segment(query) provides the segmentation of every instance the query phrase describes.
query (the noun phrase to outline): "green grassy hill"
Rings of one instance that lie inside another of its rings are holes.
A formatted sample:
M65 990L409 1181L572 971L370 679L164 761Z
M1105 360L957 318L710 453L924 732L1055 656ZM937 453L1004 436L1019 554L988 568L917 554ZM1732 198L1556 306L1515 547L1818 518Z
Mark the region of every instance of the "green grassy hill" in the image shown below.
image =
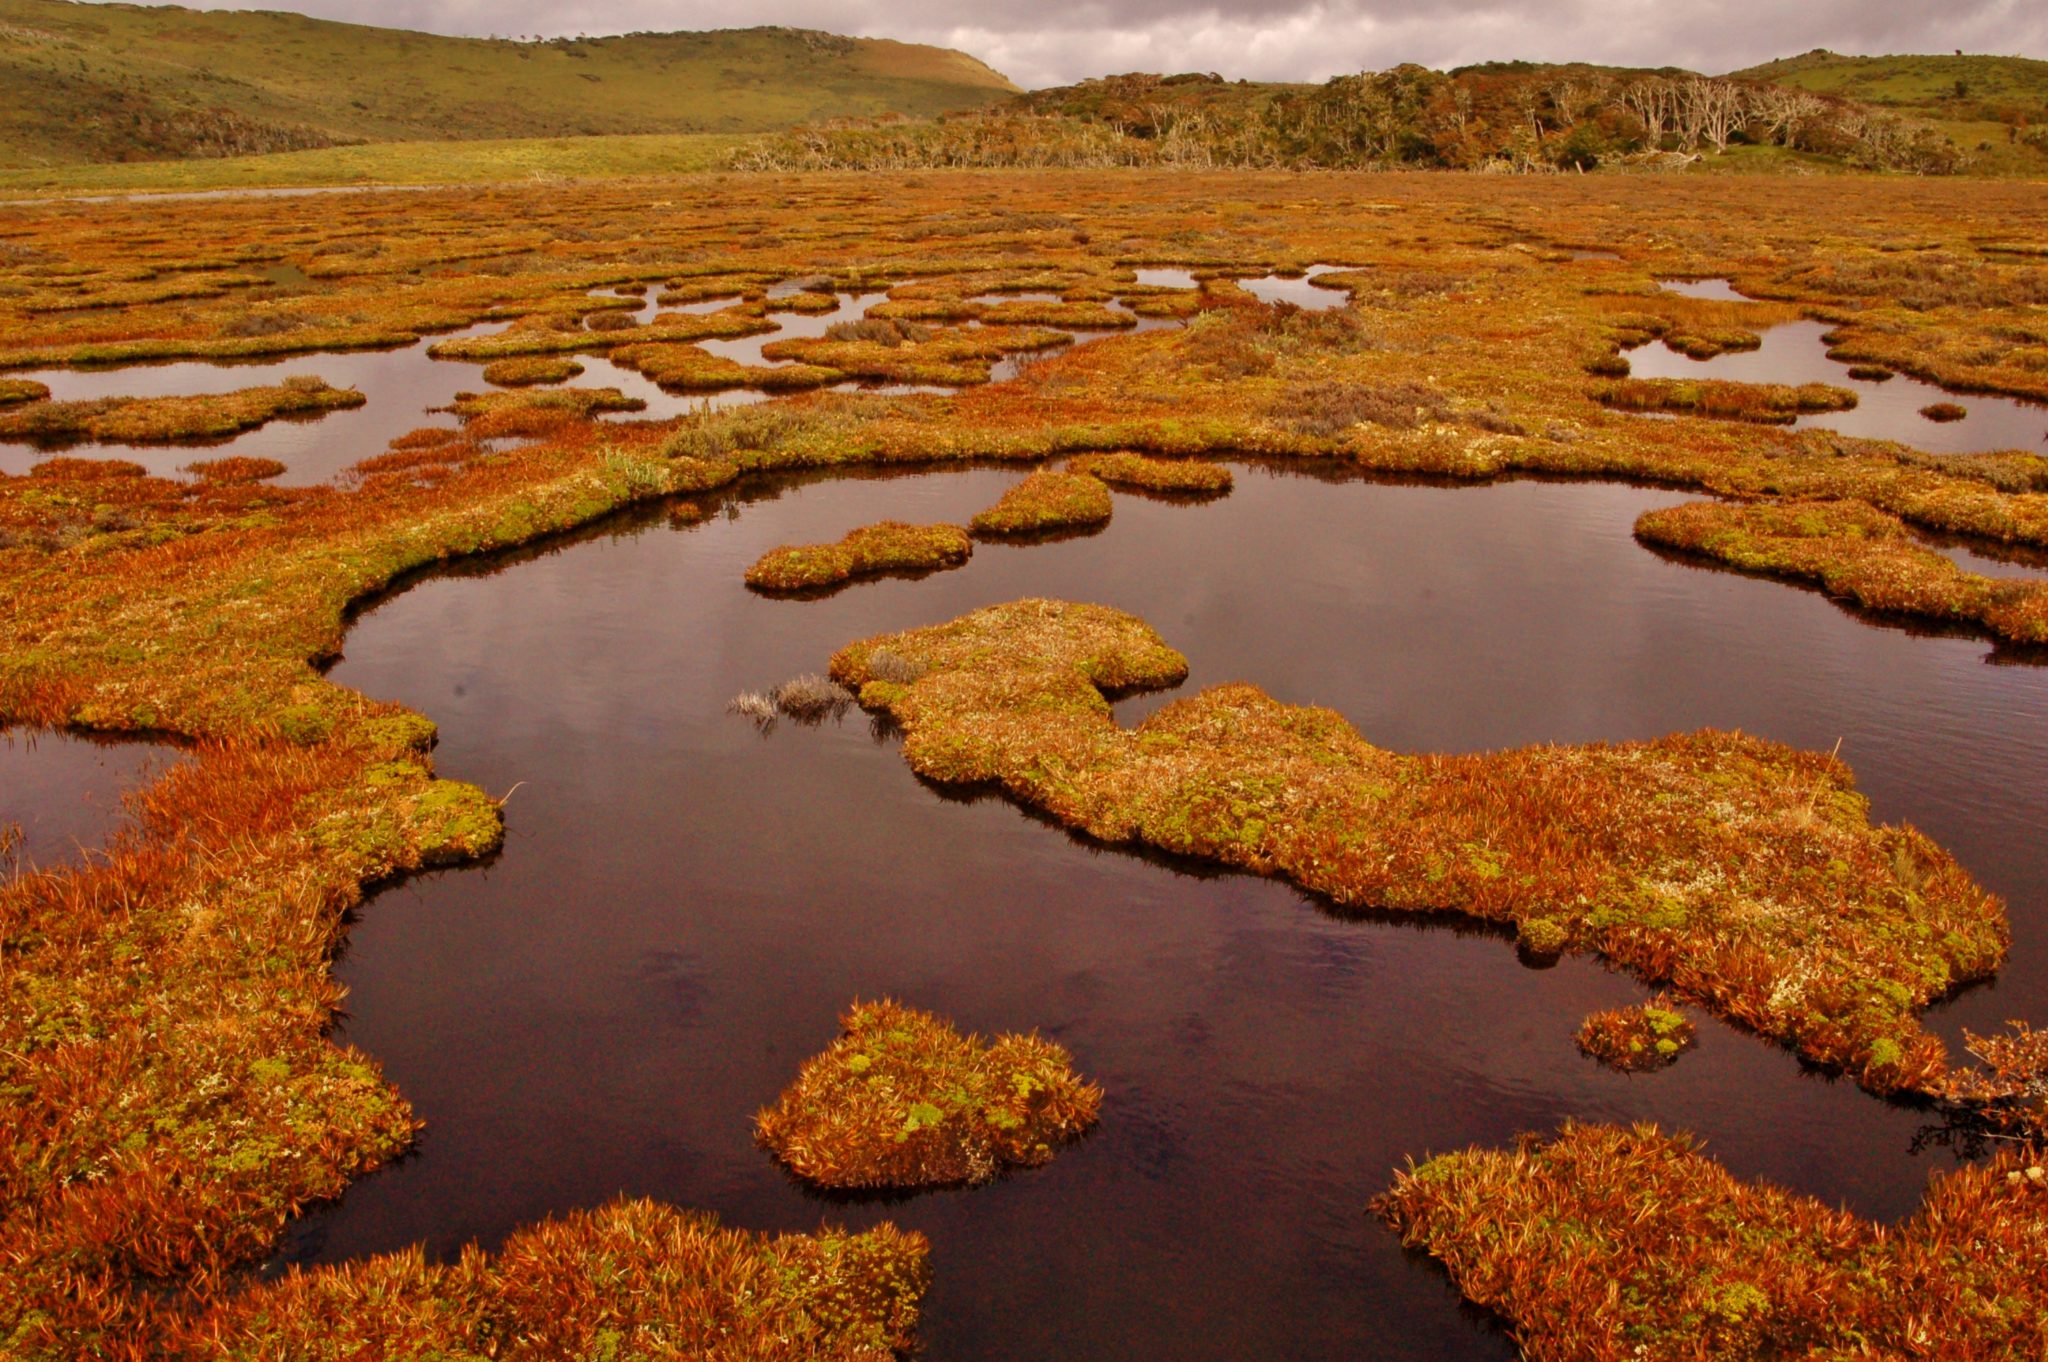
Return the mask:
M317 20L294 14L74 3L69 0L0 0L0 168L274 152L365 142L664 133L746 133L845 116L923 115L988 105L1016 92L1009 80L966 54L927 46L776 28L532 42L457 38Z
M1892 109L1930 124L1950 137L1971 156L1976 173L2042 175L2048 159L2048 61L2019 57L1963 54L1854 57L1821 49L1733 73L1735 77L1767 81Z
M1959 98L2032 110L2036 121L2048 121L2048 60L1981 55L1921 55L1866 57L1846 56L1821 49L1733 73L1736 77L1767 81L1892 107L1926 109L1952 104Z

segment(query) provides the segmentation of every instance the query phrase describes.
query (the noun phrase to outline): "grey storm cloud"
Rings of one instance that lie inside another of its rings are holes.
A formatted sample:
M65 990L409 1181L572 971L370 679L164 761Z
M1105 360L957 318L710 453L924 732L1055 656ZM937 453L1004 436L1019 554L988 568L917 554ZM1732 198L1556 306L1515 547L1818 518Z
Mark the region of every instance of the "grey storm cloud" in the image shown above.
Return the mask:
M2048 57L2048 3L2038 0L1801 0L1692 0L1439 0L1431 5L1385 0L1233 0L1201 5L1178 0L956 0L943 4L872 0L307 0L298 4L256 3L200 7L289 8L323 17L451 34L554 36L779 24L958 47L1031 88L1121 71L1214 71L1233 78L1311 80L1411 61L1438 67L1495 59L1570 60L1725 71L1822 46L1849 53L1966 51Z

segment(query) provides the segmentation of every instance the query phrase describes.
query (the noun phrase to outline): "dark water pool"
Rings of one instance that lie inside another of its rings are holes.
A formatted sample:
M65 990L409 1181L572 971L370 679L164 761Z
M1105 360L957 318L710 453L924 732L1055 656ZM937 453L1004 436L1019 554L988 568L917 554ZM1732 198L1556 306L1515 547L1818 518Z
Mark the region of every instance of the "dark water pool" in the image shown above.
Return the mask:
M376 1055L430 1124L418 1152L294 1225L283 1261L334 1262L423 1240L435 1255L622 1192L656 1196L762 1230L893 1219L932 1236L937 1276L923 1333L930 1358L1507 1358L1511 1345L1364 1211L1404 1158L1584 1119L1661 1121L1699 1132L1725 1163L1888 1219L1908 1212L1947 1149L1913 1150L1924 1118L1802 1069L1788 1054L1709 1022L1696 1052L1662 1075L1617 1076L1580 1057L1570 1037L1584 1013L1646 992L1586 960L1526 969L1507 940L1444 922L1339 920L1283 886L1090 847L996 799L964 800L922 785L863 719L760 733L722 710L731 694L817 668L844 641L1031 594L1106 602L1140 612L1192 659L1192 687L1248 678L1285 700L1335 705L1378 743L1410 752L1644 737L1704 725L1736 726L1849 758L1882 819L1917 821L2011 901L2017 941L2007 974L1942 1009L1941 1030L2047 1013L2048 667L2007 664L1979 639L1926 636L1853 617L1812 592L1666 560L1631 540L1633 518L1684 494L1536 481L1457 489L1337 482L1244 469L1227 500L1186 507L1121 496L1104 532L1040 547L981 546L964 569L795 603L749 594L740 573L769 546L830 539L883 517L963 521L1020 474L986 470L759 486L695 529L651 514L519 559L422 580L355 623L336 680L417 707L441 723L440 771L512 796L506 850L489 865L412 880L365 905L339 969L351 992L343 1037ZM885 1203L832 1204L801 1191L751 1144L749 1120L832 1035L847 1002L887 993L986 1031L1037 1027L1059 1038L1109 1093L1098 1132L1045 1167L990 1187Z
M125 819L121 797L163 770L176 756L175 750L147 742L106 740L81 735L0 728L0 841L12 843L13 858L0 856L0 876L16 864L22 869L78 862L86 852L100 848ZM15 843L8 829L19 829L19 841Z
M1761 347L1753 351L1727 353L1704 361L1692 359L1659 342L1628 352L1632 375L1644 378L1711 378L1760 383L1800 384L1819 381L1856 392L1859 404L1852 410L1804 415L1794 422L1795 428L1823 427L1856 437L1893 440L1935 453L1974 453L2013 450L2048 453L2048 406L1995 395L1959 394L1901 373L1880 382L1849 377L1849 364L1829 358L1824 335L1832 328L1820 322L1798 320L1761 331ZM1935 423L1920 415L1921 408L1944 401L1959 404L1968 412L1963 420Z

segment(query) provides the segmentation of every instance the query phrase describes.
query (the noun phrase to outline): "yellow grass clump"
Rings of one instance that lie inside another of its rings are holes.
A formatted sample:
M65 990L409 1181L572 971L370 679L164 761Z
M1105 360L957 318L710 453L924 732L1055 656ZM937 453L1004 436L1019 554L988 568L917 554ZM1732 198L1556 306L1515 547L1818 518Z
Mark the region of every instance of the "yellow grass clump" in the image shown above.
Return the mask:
M1111 497L1103 481L1083 473L1046 470L1033 473L1007 490L995 505L973 516L969 526L973 533L987 537L1018 537L1089 528L1107 523L1112 513Z

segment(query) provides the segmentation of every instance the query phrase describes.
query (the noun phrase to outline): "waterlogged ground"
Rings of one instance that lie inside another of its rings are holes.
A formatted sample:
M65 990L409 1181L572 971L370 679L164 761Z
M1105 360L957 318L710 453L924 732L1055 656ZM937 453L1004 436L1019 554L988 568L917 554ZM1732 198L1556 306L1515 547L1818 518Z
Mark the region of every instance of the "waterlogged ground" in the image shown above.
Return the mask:
M1285 700L1337 706L1376 742L1408 752L1647 737L1704 725L1738 727L1851 760L1881 819L1917 822L2013 904L2016 950L2001 977L1939 1011L1938 1030L2048 1014L2048 856L2036 833L2048 816L2048 667L1998 664L1982 641L1921 636L1853 617L1815 594L1664 560L1630 538L1635 515L1683 496L1608 485L1527 482L1459 489L1329 481L1243 466L1231 497L1196 507L1122 496L1103 532L1046 546L982 546L964 569L792 603L749 594L740 574L775 544L825 541L881 517L963 521L1019 475L998 470L752 485L694 529L651 512L532 555L421 581L357 621L333 679L436 717L441 772L512 795L506 849L487 866L407 882L364 907L339 968L351 994L342 1036L376 1056L430 1124L418 1152L297 1225L280 1260L336 1262L422 1240L435 1254L625 1190L714 1210L735 1224L796 1229L889 1219L932 1235L938 1274L922 1333L933 1358L1055 1358L1101 1348L1139 1357L1507 1358L1513 1348L1363 1210L1408 1156L1554 1128L1561 1119L1654 1120L1697 1132L1724 1163L1883 1218L1903 1216L1950 1151L1917 1147L1926 1118L1802 1070L1794 1057L1701 1017L1701 1047L1664 1074L1618 1076L1579 1055L1571 1034L1587 1011L1640 1000L1648 991L1585 960L1528 969L1507 939L1436 923L1339 920L1282 886L1091 848L995 799L965 801L922 786L863 717L763 734L723 710L727 696L817 668L840 643L1034 593L1136 610L1190 657L1189 688L1246 678ZM984 1032L1043 1027L1109 1092L1098 1131L1047 1167L981 1190L849 1204L807 1195L752 1144L748 1120L828 1038L847 1000L889 993ZM1162 700L1144 696L1119 705L1126 722Z

